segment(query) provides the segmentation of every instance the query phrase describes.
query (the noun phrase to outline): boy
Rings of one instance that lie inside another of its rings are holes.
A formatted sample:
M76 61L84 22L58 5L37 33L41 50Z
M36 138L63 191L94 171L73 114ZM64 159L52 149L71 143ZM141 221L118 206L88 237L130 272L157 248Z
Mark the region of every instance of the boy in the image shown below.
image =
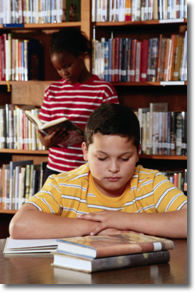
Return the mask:
M54 238L78 236L97 234L109 234L131 230L152 235L176 238L187 238L187 201L186 196L158 171L147 169L136 165L139 159L140 141L140 133L139 122L136 116L128 107L117 104L104 104L94 111L89 118L85 131L85 140L82 144L84 159L89 162L73 171L50 176L40 192L31 198L16 214L13 218L10 225L10 235L14 238Z

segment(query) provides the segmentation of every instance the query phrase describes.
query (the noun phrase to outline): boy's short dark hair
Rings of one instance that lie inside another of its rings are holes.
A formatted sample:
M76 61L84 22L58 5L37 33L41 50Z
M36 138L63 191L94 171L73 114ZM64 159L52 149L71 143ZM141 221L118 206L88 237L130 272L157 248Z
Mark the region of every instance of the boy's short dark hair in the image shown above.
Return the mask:
M80 29L72 27L69 27L65 28L60 30L60 31L53 33L50 39L50 54L67 52L72 54L77 57L81 54L90 55L92 50L91 43L88 39L84 32L80 31Z
M87 123L85 130L85 140L87 147L93 142L93 135L97 133L101 133L103 135L118 135L122 137L126 137L130 140L133 140L134 144L138 151L140 140L140 127L138 119L135 113L128 107L123 105L117 104L103 104L97 108L90 116Z

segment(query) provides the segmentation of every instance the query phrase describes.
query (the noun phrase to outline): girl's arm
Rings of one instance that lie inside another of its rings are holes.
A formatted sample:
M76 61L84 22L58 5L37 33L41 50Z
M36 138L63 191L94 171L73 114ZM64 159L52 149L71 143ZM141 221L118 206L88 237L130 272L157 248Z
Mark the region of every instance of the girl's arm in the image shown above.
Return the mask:
M77 218L83 219L90 220L94 222L99 222L100 224L96 226L90 234L93 235L102 233L106 233L106 229L113 228L119 230L130 230L144 233L149 234L155 236L159 236L173 238L187 238L187 203L181 210L163 213L129 213L119 212L111 211L107 211L92 213L85 215L81 215Z
M72 218L67 218L47 213L40 211L34 206L30 204L24 204L21 208L15 215L12 219L9 226L10 236L15 239L52 238L72 237L77 236L89 235L90 232L96 228L96 227L100 223L93 221L76 219Z

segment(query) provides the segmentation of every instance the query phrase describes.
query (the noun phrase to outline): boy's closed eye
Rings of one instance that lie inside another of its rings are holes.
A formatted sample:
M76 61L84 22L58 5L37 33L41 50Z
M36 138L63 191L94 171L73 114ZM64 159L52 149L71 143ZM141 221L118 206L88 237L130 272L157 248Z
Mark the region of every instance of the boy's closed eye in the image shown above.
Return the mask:
M101 161L104 161L108 158L106 157L97 157L97 159ZM120 160L125 161L127 161L131 158L129 157L123 157L125 158L121 157Z

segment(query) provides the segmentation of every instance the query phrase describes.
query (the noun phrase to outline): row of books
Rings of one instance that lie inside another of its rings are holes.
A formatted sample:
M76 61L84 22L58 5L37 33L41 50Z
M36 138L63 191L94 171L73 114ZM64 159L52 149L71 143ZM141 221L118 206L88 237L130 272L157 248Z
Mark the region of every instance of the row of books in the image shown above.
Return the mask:
M11 80L18 81L39 80L43 80L43 46L38 40L34 39L23 39L17 38L14 34L10 33L3 33L0 37L0 81L7 81Z
M7 164L3 164L0 170L0 209L11 210L18 210L27 200L41 189L43 182L44 171L46 166L46 162L42 162L41 164L34 165L32 160L26 160L22 161L12 161Z
M7 26L11 24L15 24L16 26L21 24L56 23L60 23L66 21L80 21L80 0L0 0L0 24Z
M94 39L92 42L93 46L92 65L92 72L108 82L124 82L167 81L187 81L187 30L184 36L173 34L169 37L164 37L161 33L160 36L142 40L136 39L115 37L107 39L103 38L99 41Z
M168 111L168 103L150 103L149 108L138 108L137 114L140 124L141 134L141 150L142 154L151 155L187 155L187 112L174 112Z
M41 143L39 139L38 132L34 124L29 121L24 112L24 110L30 110L34 115L38 116L39 112L39 108L31 106L26 106L10 104L5 104L4 106L0 106L0 149L6 148L9 149L16 149L21 150L19 149L30 150L45 150L45 147Z
M105 21L134 21L157 20L161 20L180 19L187 18L187 0L127 0L92 0L92 21L102 22Z
M163 171L162 174L166 176L177 188L181 190L187 195L187 169L185 169L181 171L170 171L172 170L167 171Z

